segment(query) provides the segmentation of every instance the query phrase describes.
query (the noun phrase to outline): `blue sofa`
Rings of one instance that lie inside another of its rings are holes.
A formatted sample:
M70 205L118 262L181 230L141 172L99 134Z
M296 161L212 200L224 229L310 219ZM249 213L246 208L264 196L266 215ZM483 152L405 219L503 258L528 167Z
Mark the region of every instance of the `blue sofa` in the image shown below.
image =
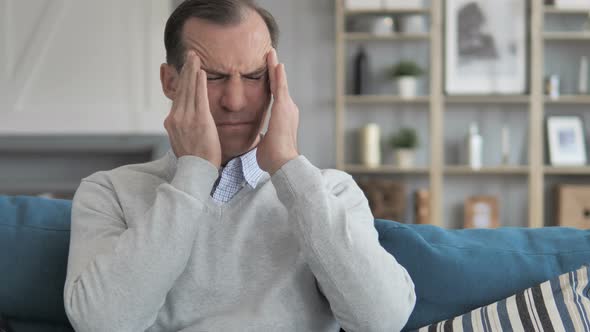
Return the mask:
M417 305L405 329L413 329L467 312L506 297L521 289L527 288L565 272L575 269L584 263L590 262L590 231L554 227L539 229L515 228L502 228L495 230L450 230L428 225L407 225L385 220L376 220L375 224L382 246L395 257L408 270L416 285ZM72 331L65 314L62 294L67 265L71 201L28 197L0 196L0 314L8 319L15 332Z

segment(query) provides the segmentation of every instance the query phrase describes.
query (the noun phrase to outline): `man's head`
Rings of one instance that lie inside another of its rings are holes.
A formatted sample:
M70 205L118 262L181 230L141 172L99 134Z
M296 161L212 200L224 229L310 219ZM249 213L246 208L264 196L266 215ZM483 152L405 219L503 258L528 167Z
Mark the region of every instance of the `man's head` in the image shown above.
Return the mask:
M187 51L194 50L201 60L201 67L207 72L208 82L207 86L210 108L218 130L224 163L230 158L247 152L258 143L258 134L261 130L270 101L270 93L266 63L266 57L271 48L277 46L278 34L277 24L271 14L256 5L253 0L185 0L173 13L166 24L165 41L168 63L161 66L161 78L164 92L170 100L175 98L179 74ZM240 126L229 126L230 123L247 123Z

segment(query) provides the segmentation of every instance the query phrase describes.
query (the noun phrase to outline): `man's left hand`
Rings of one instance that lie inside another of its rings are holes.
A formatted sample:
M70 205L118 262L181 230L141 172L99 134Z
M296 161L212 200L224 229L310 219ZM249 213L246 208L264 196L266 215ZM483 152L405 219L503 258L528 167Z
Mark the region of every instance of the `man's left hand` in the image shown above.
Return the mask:
M257 151L257 160L261 169L272 175L282 167L287 162L298 157L299 155L297 147L297 135L299 120L299 112L298 108L290 96L284 64L279 64L276 50L272 49L267 56L267 63L271 92L274 99L271 111L271 115L267 132L259 144Z

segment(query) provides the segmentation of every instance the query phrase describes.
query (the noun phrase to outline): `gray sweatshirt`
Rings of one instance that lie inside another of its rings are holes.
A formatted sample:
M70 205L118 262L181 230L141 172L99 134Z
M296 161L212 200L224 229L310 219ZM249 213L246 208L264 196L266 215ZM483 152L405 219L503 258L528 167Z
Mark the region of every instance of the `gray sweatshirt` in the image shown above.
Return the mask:
M64 297L67 314L76 331L338 331L340 325L348 332L397 331L404 326L415 304L414 286L406 270L380 246L366 197L348 174L334 170L319 170L301 156L287 163L271 177L266 172L256 188L245 187L227 203L219 204L212 200L210 193L218 175L218 170L206 160L191 155L177 159L170 150L163 158L146 164L129 165L106 172L98 172L83 180L73 201L70 251Z

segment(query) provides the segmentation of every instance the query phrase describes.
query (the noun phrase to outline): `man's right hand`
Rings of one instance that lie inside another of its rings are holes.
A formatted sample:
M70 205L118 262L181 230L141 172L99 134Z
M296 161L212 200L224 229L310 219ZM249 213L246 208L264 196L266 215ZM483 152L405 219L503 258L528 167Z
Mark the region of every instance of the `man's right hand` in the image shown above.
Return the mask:
M178 79L177 88L171 111L164 122L170 140L171 146L177 158L189 155L196 156L207 160L219 169L221 164L221 146L216 126L209 107L207 88L207 77L205 71L201 69L200 59L193 51L189 51Z

